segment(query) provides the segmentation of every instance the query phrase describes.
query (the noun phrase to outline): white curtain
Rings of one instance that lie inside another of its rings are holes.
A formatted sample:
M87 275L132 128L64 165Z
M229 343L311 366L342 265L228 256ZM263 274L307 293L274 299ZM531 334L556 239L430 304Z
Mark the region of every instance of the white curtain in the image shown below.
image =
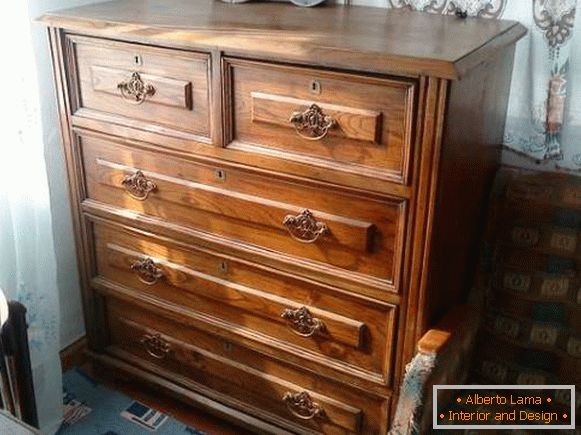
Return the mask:
M512 163L529 166L535 160L545 169L552 169L581 172L581 27L575 17L577 0L353 0L352 4L365 4L417 10L433 13L452 14L459 10L473 16L488 18L517 20L527 27L530 32L517 44L504 142L506 148L530 159L519 161L508 153L504 156Z
M54 242L52 232L50 205L39 109L39 96L27 5L24 0L10 3L0 29L0 51L4 60L0 72L1 93L0 134L0 285L9 299L21 301L27 308L28 330L37 405L42 432L48 434L53 433L58 429L62 416L62 385L59 355L59 309Z

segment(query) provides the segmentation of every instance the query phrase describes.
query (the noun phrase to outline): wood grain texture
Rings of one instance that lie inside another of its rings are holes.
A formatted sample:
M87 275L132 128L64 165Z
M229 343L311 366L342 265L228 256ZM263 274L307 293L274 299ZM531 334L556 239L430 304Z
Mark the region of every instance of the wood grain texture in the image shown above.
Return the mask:
M346 296L337 290L292 277L258 265L223 256L194 246L180 247L135 233L96 224L95 228L98 271L100 277L184 308L203 313L231 323L234 331L246 331L246 335L256 335L256 340L268 342L276 349L290 349L295 354L313 360L313 351L322 365L341 368L345 372L384 386L389 382L395 307ZM325 331L311 337L303 337L296 334L281 315L285 309L296 309L304 306L325 324ZM163 277L154 285L143 284L130 265L142 258L151 258L162 271Z
M334 434L361 433L379 433L378 418L386 401L350 389L338 384L326 382L287 366L268 360L259 360L256 355L233 343L228 343L192 328L186 329L155 314L109 298L108 310L112 327L112 344L106 351L116 356L143 366L149 364L159 367L158 371L171 372L175 379L184 378L216 393L230 401L236 400L247 409L255 407L265 412L272 413L280 419L287 420L287 425L298 431L302 427L313 431ZM284 392L306 391L325 409L326 417L321 419L301 420L291 414L282 400ZM168 343L171 349L163 360L151 357L140 342L143 335L158 334Z
M407 182L410 157L411 127L415 113L415 86L412 80L389 80L310 69L230 59L225 59L224 74L228 81L227 88L232 90L225 105L232 113L227 114L225 147L248 152L274 156L282 159L307 162L320 167L330 166L337 171L365 173L370 178L382 178L398 182ZM336 123L322 140L307 140L299 135L289 120L292 114L306 110L314 103L328 116L332 117ZM312 91L312 82L317 82L318 93Z
M267 59L311 64L314 58L321 65L329 67L343 67L347 65L353 69L412 76L429 75L445 78L458 78L473 66L494 53L496 48L512 44L525 33L525 28L516 22L497 20L460 20L453 16L430 16L417 12L360 7L325 6L320 8L300 9L290 5L255 3L235 6L217 3L213 0L199 0L193 8L189 0L175 0L160 2L146 2L139 0L122 0L49 13L40 19L46 25L107 37L151 42L162 45L208 50L218 47L225 53Z
M420 328L424 330L443 316L452 302L457 303L465 302L465 297L473 279L488 201L488 195L496 170L500 163L500 148L503 138L510 85L510 74L513 66L514 46L501 50L496 57L474 69L472 74L464 80L454 83L450 90L446 116L446 128L443 133L443 143L437 199L435 203L434 226L431 259L433 270L430 276L432 290L426 294L427 310L431 315ZM440 255L441 252L447 252L446 258ZM463 128L454 128L461 123Z
M70 34L67 41L77 69L78 95L73 111L73 115L94 118L107 117L116 123L134 125L147 131L161 131L168 135L204 142L210 142L209 77L209 55L186 51L156 48L140 45L108 41ZM130 98L125 98L117 85L130 80L133 73L138 73L144 84L153 86L153 94L144 98L140 105Z
M324 110L325 115L331 116L335 123L329 132L329 136L341 136L348 139L354 139L377 144L380 141L382 114L374 110L358 109L339 105L322 103L318 102L317 106ZM312 104L312 100L308 100L282 96L260 92L251 92L251 123L264 123L293 128L293 126L289 121L290 115L307 108Z
M342 195L337 192L308 188L272 178L266 179L252 174L181 161L123 147L113 142L86 135L80 138L79 145L82 150L88 200L99 202L223 237L223 244L232 240L314 262L313 267L347 270L355 280L357 275L372 280L390 291L398 289L399 276L398 269L403 256L402 235L406 220L404 200L368 200L362 197ZM286 216L295 216L305 209L311 210L317 220L327 225L329 231L314 243L302 243L293 239L283 223ZM127 194L122 183L125 178L139 170L157 186L145 201L136 200ZM216 170L224 170L224 180L217 177Z
M169 106L191 110L192 108L192 97L191 82L147 74L139 74L145 84L152 86L153 90L153 94L147 101L157 104L163 104ZM120 93L119 89L119 85L127 81L130 76L129 71L97 66L95 65L91 67L91 73L93 90L97 92L102 92L114 95L118 98Z
M463 300L470 277L490 177L497 167L515 42L524 32L518 23L361 8L327 7L303 10L282 4L254 3L237 6L202 0L193 7L184 0L155 1L121 0L47 15L41 20L49 25L83 289L89 351L96 363L130 379L137 379L262 433L386 434L405 366L418 349L433 353L446 346L446 331L424 334L448 307ZM287 407L304 390L314 418L298 419ZM128 92L136 105L124 100L119 91Z

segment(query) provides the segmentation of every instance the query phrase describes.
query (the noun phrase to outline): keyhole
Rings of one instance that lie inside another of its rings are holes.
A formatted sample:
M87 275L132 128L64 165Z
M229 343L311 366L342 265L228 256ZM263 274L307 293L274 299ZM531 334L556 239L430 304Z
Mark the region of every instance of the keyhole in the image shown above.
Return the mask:
M317 80L312 80L310 83L310 89L312 93L316 94L320 94L322 89L321 88L321 83Z
M140 66L142 65L142 59L140 55L135 55L134 57L134 61L135 65Z
M228 264L225 260L221 260L219 266L219 270L223 273L229 272L228 271Z
M226 173L224 170L220 169L216 169L215 171L215 175L216 179L221 180L219 181L224 181L226 178Z

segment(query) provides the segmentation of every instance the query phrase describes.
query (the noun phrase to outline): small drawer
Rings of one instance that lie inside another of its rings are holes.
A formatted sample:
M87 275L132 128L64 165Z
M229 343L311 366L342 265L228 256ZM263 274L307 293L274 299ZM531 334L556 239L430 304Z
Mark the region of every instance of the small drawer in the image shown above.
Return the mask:
M228 342L192 327L167 319L156 313L132 306L112 298L106 298L110 341L106 351L114 356L146 369L150 369L192 389L198 390L229 405L300 433L345 434L383 434L379 425L390 399L372 396L283 365L235 343Z
M345 378L353 376L381 385L387 385L391 378L391 358L394 347L395 306L347 295L332 288L283 274L278 271L191 245L182 246L166 240L162 241L130 229L120 229L113 225L94 223L94 230L96 259L98 276L108 281L122 285L176 306L205 314L230 324L230 330L270 345L280 352L290 352L321 365L321 370L327 374L341 372Z
M79 117L88 117L200 142L210 142L209 75L209 55L205 54L179 50L155 48L146 46L72 35L68 37L72 46L76 61L77 77L79 96L73 115Z
M415 82L403 79L399 80L386 79L297 67L285 66L227 58L225 73L230 116L228 148L273 156L317 166L403 183L407 181L411 148Z
M152 152L122 146L102 137L86 136L80 138L86 178L86 189L89 200L114 206L157 219L158 225L178 225L188 231L192 229L219 236L224 244L252 249L267 257L275 256L283 263L295 268L298 263L330 278L366 284L380 290L397 291L403 254L406 214L406 200L398 198L375 199L310 185L301 185L281 178L264 176L249 170L219 167L183 160Z

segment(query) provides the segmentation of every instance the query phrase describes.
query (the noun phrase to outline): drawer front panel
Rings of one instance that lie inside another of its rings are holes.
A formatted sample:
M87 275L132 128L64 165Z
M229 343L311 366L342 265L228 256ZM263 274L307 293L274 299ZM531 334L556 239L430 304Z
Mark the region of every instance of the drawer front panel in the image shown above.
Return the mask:
M78 86L80 93L75 116L92 117L174 136L206 142L210 142L209 67L209 55L176 50L146 47L141 45L115 42L77 36L70 36L77 62Z
M414 92L414 82L372 78L353 75L328 72L298 67L290 67L230 59L226 63L226 74L231 115L230 136L231 143L227 147L272 155L305 163L402 182L407 180L411 148Z
M343 273L347 279L370 281L375 286L389 290L397 290L402 255L405 219L405 201L398 199L388 200L366 199L340 192L300 185L272 177L268 178L251 172L213 167L168 157L154 153L121 146L100 138L84 137L81 140L88 197L93 200L124 208L172 223L221 236L263 249L266 255L273 251L299 258L326 274ZM295 261L290 257L284 256L285 261Z
M107 307L111 342L107 351L118 357L137 358L145 363L158 367L170 376L174 374L185 378L221 399L232 400L246 412L259 411L298 429L328 434L380 433L379 422L388 400L364 395L344 386L313 378L306 374L279 364L238 345L227 342L198 330L166 319L157 314L111 299L107 299Z
M215 317L232 324L234 330L243 330L278 349L289 349L302 357L329 367L340 367L343 372L382 384L389 383L394 334L395 307L346 295L334 289L282 274L274 270L230 257L221 256L210 250L161 241L129 229L121 230L109 225L95 224L94 228L98 275L110 281L135 289L159 299Z

